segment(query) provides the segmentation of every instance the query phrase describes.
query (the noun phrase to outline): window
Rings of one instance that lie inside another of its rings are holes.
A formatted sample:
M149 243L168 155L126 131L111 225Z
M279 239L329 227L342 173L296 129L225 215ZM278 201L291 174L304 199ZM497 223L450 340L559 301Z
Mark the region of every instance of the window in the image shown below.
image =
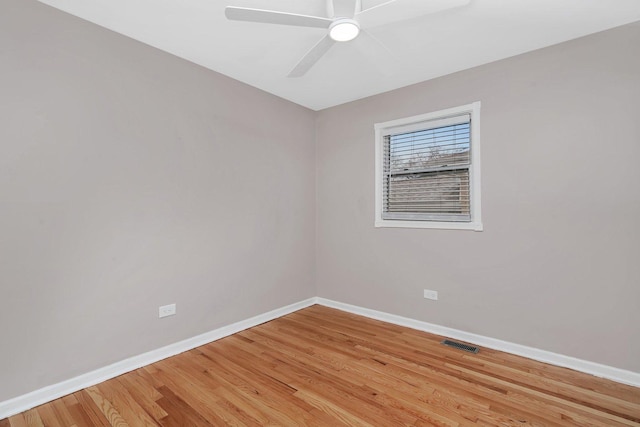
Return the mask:
M472 104L418 116L376 124L376 227L440 228L482 230L480 211L480 139L479 130L480 101Z

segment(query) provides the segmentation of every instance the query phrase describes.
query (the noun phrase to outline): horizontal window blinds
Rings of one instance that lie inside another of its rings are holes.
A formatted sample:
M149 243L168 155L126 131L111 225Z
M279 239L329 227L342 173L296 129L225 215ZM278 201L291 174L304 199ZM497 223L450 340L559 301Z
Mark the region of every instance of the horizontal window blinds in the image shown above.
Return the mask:
M383 138L383 219L451 221L471 221L470 208L470 184L471 148L470 117L468 114L416 124L401 128L392 128Z

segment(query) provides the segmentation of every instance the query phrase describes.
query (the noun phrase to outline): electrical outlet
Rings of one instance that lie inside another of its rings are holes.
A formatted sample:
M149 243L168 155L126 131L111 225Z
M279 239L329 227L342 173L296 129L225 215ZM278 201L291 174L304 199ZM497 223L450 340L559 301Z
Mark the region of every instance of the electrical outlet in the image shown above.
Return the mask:
M438 300L438 292L433 290L429 290L425 289L424 292L424 298L432 300Z
M159 318L161 318L174 315L176 314L176 304L169 304L171 305L160 306L159 309Z

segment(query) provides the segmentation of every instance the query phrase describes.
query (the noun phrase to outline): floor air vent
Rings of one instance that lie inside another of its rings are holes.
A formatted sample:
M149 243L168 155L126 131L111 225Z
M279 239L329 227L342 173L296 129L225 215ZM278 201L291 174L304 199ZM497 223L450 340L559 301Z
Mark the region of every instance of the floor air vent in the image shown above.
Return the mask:
M479 348L477 347L468 345L445 339L440 343L447 346L459 349L465 351L473 353L477 353L479 352Z

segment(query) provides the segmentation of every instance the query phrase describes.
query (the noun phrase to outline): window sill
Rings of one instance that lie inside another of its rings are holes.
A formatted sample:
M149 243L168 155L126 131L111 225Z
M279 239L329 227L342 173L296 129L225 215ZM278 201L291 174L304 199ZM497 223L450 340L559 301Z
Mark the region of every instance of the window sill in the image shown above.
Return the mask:
M432 229L466 230L477 231L483 231L483 226L481 222L447 222L425 221L414 221L392 220L375 220L375 228L409 228Z

